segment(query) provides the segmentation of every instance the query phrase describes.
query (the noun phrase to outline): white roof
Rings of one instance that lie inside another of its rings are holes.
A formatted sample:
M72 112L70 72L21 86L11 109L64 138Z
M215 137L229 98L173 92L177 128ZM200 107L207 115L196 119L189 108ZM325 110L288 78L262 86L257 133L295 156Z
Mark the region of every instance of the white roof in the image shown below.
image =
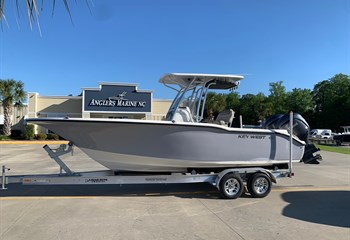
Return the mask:
M159 81L160 83L167 84L176 84L181 86L182 87L187 87L194 79L193 85L197 85L208 84L213 82L217 83L208 88L213 89L229 89L238 86L239 82L239 81L243 79L243 76L237 75L210 74L205 74L183 73L171 73L163 76Z

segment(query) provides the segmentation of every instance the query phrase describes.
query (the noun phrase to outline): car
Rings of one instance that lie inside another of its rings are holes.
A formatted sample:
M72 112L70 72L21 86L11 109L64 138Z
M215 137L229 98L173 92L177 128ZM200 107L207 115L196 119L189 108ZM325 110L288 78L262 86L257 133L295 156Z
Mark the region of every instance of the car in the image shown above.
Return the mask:
M331 133L327 132L325 132L321 134L320 137L320 138L325 139L331 139L332 137Z
M332 131L329 129L312 129L310 132L310 138L316 138L327 139L331 139L332 137Z

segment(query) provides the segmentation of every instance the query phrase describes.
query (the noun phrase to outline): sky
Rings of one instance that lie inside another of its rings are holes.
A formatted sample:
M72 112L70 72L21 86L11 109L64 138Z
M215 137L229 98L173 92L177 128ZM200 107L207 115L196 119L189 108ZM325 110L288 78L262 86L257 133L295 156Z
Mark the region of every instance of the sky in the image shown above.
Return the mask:
M153 98L172 99L176 93L157 82L163 74L175 72L182 73L240 74L245 76L238 90L239 94L260 93L269 94L269 83L282 81L288 92L294 88L305 88L312 89L316 83L330 78L339 73L350 74L350 0L284 0L176 0L88 0L90 9L84 1L69 1L71 19L62 1L57 1L52 15L52 1L46 1L39 13L40 30L35 23L31 29L27 18L25 5L20 5L18 17L15 1L5 0L5 8L6 22L2 20L2 31L0 31L0 79L15 79L24 82L26 92L37 92L41 95L56 96L79 95L83 87L98 87L98 82L116 82L137 83L140 90L154 90ZM37 1L40 8L42 1Z

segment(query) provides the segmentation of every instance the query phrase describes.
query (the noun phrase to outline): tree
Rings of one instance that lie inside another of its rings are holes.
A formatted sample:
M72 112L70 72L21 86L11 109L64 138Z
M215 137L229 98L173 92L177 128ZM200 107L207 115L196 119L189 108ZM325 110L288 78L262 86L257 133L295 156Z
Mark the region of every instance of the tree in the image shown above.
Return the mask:
M287 95L285 87L283 85L283 81L278 81L280 82L274 82L269 84L270 87L269 92L270 90L270 95L268 96L268 100L271 104L273 112L273 114L282 114L287 112L288 110L288 108L286 106L286 101Z
M259 121L264 119L268 116L271 115L270 108L268 105L267 97L262 93L258 93L257 95L250 94L246 94L241 97L240 100L240 105L239 114L243 116L243 122L246 124L256 125Z
M288 109L299 114L304 115L304 114L314 110L314 108L315 104L313 100L312 91L308 89L293 88L292 92L287 92L286 99L286 105Z
M314 86L313 96L316 106L315 112L316 110L315 116L317 120L315 125L319 128L324 128L337 129L343 125L348 125L350 122L350 79L348 75L342 74L337 74L331 78L327 80L322 81L318 83Z
M240 103L240 97L238 93L236 92L230 92L230 93L226 95L226 107L227 109L231 109L235 111L238 111Z
M24 90L24 83L20 81L16 81L12 79L2 80L0 78L0 100L2 104L4 111L4 117L3 134L7 136L11 135L11 131L12 123L11 119L12 111L13 106L21 107L23 102L25 99L26 94Z
M226 108L226 95L222 94L218 94L214 92L209 92L207 95L205 107L205 111L207 114L207 116L210 116L212 114L216 116L217 116L218 113L222 111Z

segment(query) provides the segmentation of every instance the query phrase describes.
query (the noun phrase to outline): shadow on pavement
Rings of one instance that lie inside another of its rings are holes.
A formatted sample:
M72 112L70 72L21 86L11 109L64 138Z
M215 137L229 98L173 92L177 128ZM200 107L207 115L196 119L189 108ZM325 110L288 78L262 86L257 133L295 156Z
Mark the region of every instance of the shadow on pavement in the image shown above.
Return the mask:
M282 194L283 200L290 203L289 205L284 208L282 212L284 216L304 221L327 225L350 228L350 191L301 191L299 192L289 192Z
M207 183L170 184L154 184L110 185L35 185L23 185L19 183L7 185L7 190L0 190L0 197L58 197L60 196L65 197L70 196L74 197L85 196L99 196L121 197L144 196L174 196L184 198L219 198L220 196L218 190L213 186Z

